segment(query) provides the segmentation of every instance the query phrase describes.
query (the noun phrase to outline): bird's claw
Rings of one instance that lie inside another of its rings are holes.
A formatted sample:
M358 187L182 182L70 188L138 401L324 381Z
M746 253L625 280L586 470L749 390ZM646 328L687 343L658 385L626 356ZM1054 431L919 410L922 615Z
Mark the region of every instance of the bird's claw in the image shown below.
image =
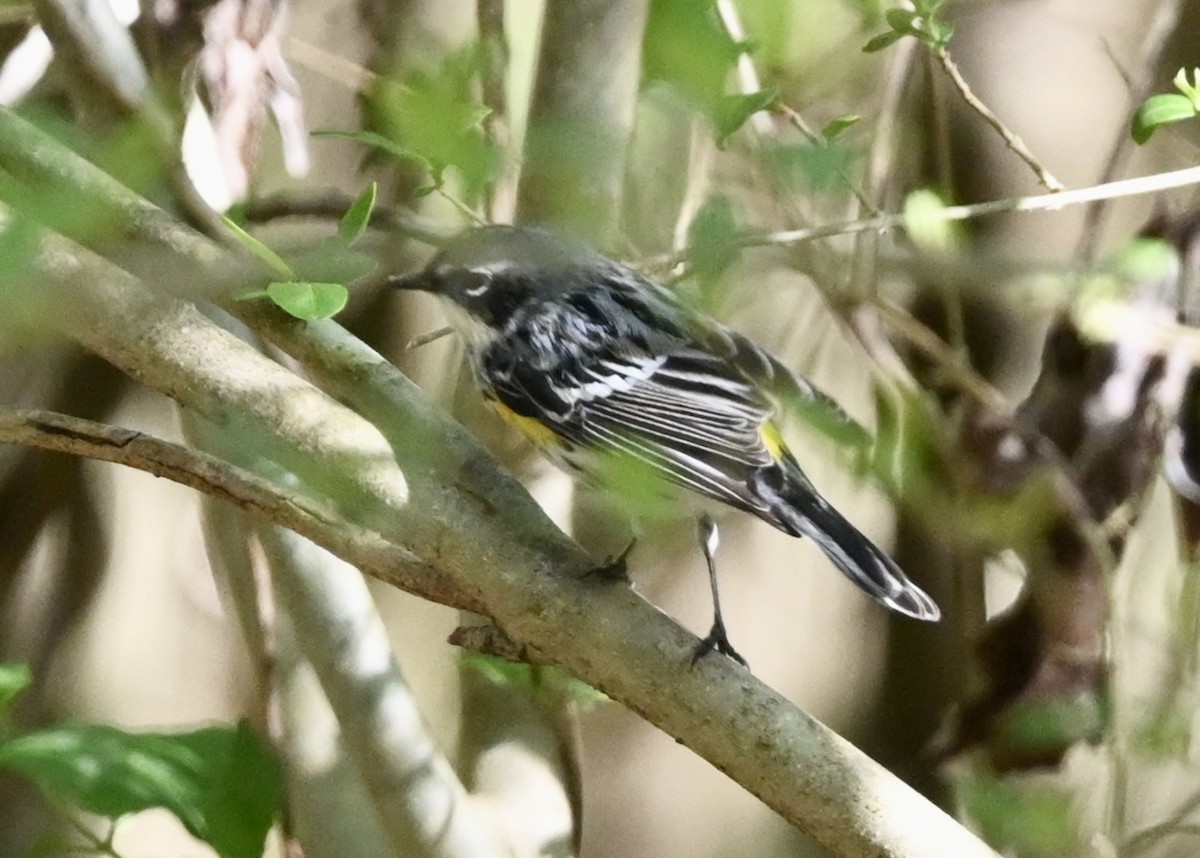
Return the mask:
M693 667L699 660L710 652L715 651L730 658L749 670L748 662L734 649L727 636L723 623L715 623L706 637L702 639L693 652L691 663Z
M630 579L628 575L627 562L629 556L637 542L636 537L617 555L609 558L600 565L589 571L587 575L605 580L628 583Z

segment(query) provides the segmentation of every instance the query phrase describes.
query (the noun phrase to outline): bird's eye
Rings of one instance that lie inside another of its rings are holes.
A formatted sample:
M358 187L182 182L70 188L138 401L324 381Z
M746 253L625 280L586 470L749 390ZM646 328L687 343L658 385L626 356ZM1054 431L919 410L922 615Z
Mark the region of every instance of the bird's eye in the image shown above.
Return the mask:
M490 288L492 279L492 272L484 270L469 270L468 272L473 282L471 286L466 286L463 291L463 294L473 298L482 296Z

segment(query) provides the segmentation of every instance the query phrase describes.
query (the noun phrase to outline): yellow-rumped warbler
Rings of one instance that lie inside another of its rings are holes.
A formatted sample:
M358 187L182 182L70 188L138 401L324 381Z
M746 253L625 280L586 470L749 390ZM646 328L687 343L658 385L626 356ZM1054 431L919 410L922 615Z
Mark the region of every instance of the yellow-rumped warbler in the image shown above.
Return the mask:
M390 278L393 287L426 291L448 299L465 340L474 377L499 413L569 472L600 483L616 460L667 486L676 486L756 515L787 534L811 537L837 567L870 596L895 611L922 620L938 620L937 604L817 492L782 439L775 417L789 399L839 412L827 397L746 338L691 309L666 288L564 236L541 229L493 226L470 231L450 242L422 272ZM713 629L697 651L697 656L714 648L741 661L728 642L720 614L712 559L716 529L705 515L700 536L712 579L715 615Z

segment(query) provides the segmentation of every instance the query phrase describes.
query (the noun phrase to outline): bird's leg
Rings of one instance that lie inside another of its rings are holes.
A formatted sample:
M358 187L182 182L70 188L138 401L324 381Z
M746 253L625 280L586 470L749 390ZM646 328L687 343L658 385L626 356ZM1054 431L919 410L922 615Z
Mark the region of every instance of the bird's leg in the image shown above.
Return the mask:
M716 524L708 514L702 514L698 522L698 533L700 544L706 560L714 608L714 620L710 631L693 652L692 665L713 649L748 668L747 662L733 647L728 638L720 608L715 565L715 553L719 543L719 532Z
M599 566L589 571L587 575L613 581L629 582L627 566L627 559L637 543L638 539L635 535L627 545L618 555L608 558Z

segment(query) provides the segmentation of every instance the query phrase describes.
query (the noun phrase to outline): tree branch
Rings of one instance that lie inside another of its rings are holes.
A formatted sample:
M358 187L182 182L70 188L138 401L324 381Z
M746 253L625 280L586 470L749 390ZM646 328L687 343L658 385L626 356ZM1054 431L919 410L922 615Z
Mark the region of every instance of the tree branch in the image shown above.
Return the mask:
M275 522L304 535L340 554L353 554L367 573L432 601L477 611L482 605L460 593L440 573L415 558L410 552L345 518L318 499L276 485L262 477L210 455L138 432L46 411L0 408L0 443L20 444L125 465L190 487L227 502L268 521Z
M329 496L352 529L406 545L411 553L394 548L395 568L381 568L379 543L307 533L365 571L397 578L411 573L412 553L444 573L453 595L462 596L538 659L560 665L640 714L717 766L837 855L920 856L962 858L994 855L974 836L858 750L728 660L710 658L688 668L696 638L628 588L587 576L593 563L551 524L511 476L499 471L477 442L411 392L412 386L392 367L332 322L305 324L247 302L243 316L305 363L316 376L352 391L355 407L372 417L387 414L386 444L370 425L213 325L190 305L144 286L59 239L43 238L36 266L51 277L41 289L54 309L45 320L162 392L241 433L264 462L302 475L301 483ZM27 176L39 163L49 178L42 193L67 183L77 198L112 214L131 207L142 217L130 225L139 238L156 235L168 244L176 279L189 268L209 276L217 269L237 270L219 250L122 189L110 194L95 167L44 141L36 153L24 152L3 131L21 121L0 110L0 166Z
M571 3L549 3L545 7L537 69L526 130L517 208L518 220L528 223L550 223L573 230L602 246L610 241L618 219L627 142L632 127L640 67L642 37L648 13L649 0L577 0Z

